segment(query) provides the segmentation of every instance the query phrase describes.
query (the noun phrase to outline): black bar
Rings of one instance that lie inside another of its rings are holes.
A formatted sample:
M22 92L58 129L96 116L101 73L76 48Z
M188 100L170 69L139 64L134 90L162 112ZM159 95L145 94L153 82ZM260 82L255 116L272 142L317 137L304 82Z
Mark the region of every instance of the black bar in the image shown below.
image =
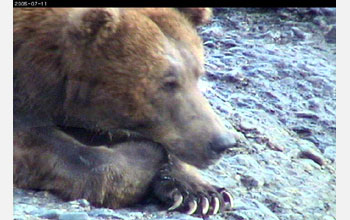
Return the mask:
M172 2L168 1L135 1L127 0L129 1L111 0L13 0L13 7L336 7L336 0L265 0L267 1L259 0L216 0L198 1L194 0L190 1L180 1L180 0Z

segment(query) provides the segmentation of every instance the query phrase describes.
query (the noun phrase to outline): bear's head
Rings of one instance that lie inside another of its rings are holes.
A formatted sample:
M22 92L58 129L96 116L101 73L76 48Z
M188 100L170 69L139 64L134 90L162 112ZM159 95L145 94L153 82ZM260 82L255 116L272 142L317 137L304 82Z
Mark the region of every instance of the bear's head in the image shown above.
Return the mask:
M223 125L197 87L198 80L204 73L204 53L201 40L196 31L196 25L202 24L208 21L211 14L210 10L201 8L175 9L166 8L128 9L104 9L73 9L67 16L67 24L63 31L66 51L64 57L65 66L67 74L66 97L64 103L65 126L83 126L88 129L106 132L112 137L117 136L119 131L128 131L139 134L162 144L168 151L184 161L201 168L206 167L219 157L222 152L236 143L233 136Z

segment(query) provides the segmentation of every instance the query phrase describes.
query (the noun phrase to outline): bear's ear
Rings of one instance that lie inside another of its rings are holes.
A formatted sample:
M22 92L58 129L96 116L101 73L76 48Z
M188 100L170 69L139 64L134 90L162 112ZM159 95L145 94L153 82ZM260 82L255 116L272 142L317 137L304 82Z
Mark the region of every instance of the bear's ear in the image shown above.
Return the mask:
M196 26L205 24L209 22L212 16L212 9L210 8L176 8L181 12Z
M115 32L120 21L119 11L118 9L96 8L88 8L84 9L80 8L76 8L70 13L69 18L70 26L69 31L72 35L80 40L92 40L96 39L100 36L103 37L107 37L108 34Z

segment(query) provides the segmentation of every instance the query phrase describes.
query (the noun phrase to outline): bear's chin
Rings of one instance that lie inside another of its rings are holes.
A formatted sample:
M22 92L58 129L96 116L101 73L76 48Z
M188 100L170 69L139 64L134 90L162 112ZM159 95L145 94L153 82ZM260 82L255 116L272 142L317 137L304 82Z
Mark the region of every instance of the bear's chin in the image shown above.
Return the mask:
M170 154L174 155L180 160L186 163L196 167L199 169L206 169L210 166L216 164L221 157L223 155L210 151L211 150L203 151L199 152L201 153L194 153L194 151L190 151L182 153L183 152L169 150L167 151L171 153Z

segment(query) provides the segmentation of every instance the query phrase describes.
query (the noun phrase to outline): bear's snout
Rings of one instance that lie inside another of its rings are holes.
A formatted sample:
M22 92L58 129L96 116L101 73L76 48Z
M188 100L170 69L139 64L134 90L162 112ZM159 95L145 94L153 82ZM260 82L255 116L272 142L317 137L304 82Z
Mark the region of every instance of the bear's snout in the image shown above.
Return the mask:
M235 138L233 134L229 132L223 134L217 135L210 141L209 146L210 150L214 151L216 153L221 153L227 149L234 147L236 144L237 143Z

